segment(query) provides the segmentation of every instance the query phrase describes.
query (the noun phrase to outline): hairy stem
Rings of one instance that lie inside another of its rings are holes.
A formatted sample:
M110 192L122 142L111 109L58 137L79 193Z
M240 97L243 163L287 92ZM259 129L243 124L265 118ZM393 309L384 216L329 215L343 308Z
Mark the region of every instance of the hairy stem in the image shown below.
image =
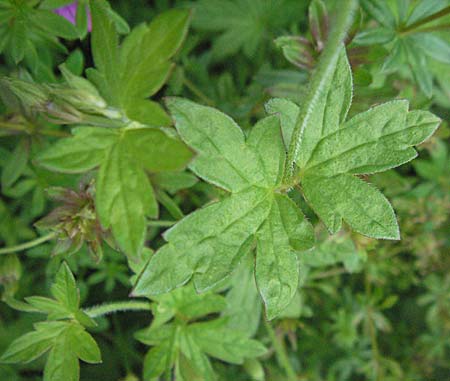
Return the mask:
M12 253L26 250L39 245L54 238L55 238L56 234L57 233L53 232L46 235L25 243L14 246L1 248L0 251L0 255L4 254L8 254Z
M289 185L294 175L295 161L300 148L300 144L305 127L311 118L314 106L323 92L323 90L338 58L340 49L348 31L352 24L353 16L358 3L356 0L342 0L339 4L339 11L324 50L310 81L307 95L300 108L299 115L296 122L288 152L284 178L284 183Z
M101 316L118 312L127 311L146 311L150 310L150 303L146 301L122 301L118 302L107 303L100 305L91 307L84 310L89 316L93 318Z
M277 336L273 328L269 322L263 319L267 332L270 338L277 357L278 362L285 372L287 376L287 381L297 381L297 377L296 373L291 364L289 359L285 348L283 344Z

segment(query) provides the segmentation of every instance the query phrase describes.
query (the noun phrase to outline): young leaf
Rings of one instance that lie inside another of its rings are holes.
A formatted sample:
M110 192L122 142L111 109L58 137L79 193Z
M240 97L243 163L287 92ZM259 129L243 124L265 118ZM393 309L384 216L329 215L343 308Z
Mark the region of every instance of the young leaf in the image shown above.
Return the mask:
M35 331L27 333L15 340L2 355L0 359L0 362L5 363L26 363L32 361L45 353L52 347L54 339L64 328L65 323L57 322L48 322L44 323L39 323L35 325Z
M187 285L169 293L153 297L152 299L158 302L158 307L154 313L155 319L152 325L157 325L162 321L161 316L163 316L164 322L172 318L177 313L181 314L184 318L192 320L216 312L222 311L226 306L225 299L219 295L211 293L197 294L193 286L191 285ZM165 311L162 315L160 311Z
M155 254L139 280L134 291L134 295L155 295L166 292L185 283L192 277L197 291L204 291L212 287L232 272L243 255L248 252L256 236L261 242L263 234L258 234L259 229L266 231L267 227L276 225L284 234L284 255L279 259L277 272L268 272L260 280L265 287L271 284L280 284L280 277L288 277L290 286L296 290L298 269L293 251L306 249L312 246L314 239L311 225L307 222L299 210L291 211L292 203L276 192L281 185L285 158L285 150L277 117L273 116L262 120L254 128L246 141L240 128L229 117L214 109L198 105L184 99L170 99L167 104L175 119L176 127L182 139L196 151L197 155L190 167L198 176L231 192L230 196L193 213L182 220L164 235L168 243ZM279 292L268 297L263 293L270 319L289 302L292 293ZM269 264L273 258L273 243L258 244L257 262ZM272 213L275 204L278 209L279 202L283 206L280 214ZM293 227L292 221L299 225ZM289 274L283 273L288 268Z
M44 371L44 381L58 381L63 380L79 381L79 366L78 359L91 363L101 363L101 357L99 348L93 339L85 330L81 325L75 322L50 322L35 323L35 331L26 334L20 337L13 342L2 356L0 361L6 363L24 363L29 362L39 357L50 350Z
M51 288L51 292L55 299L70 310L74 311L79 308L79 292L76 286L75 279L67 264L63 263L59 270L57 274L54 282Z
M153 309L155 317L149 328L137 332L135 336L140 341L147 345L153 346L146 355L144 365L144 380L159 376L164 372L170 373L174 366L177 375L181 375L181 379L192 380L216 380L217 378L207 354L223 361L242 365L244 359L257 357L265 353L266 349L261 343L248 337L248 333L230 328L226 318L222 318L205 321L206 315L224 310L225 302L222 296L211 293L197 294L193 286L189 285L163 295L153 298L157 303ZM202 319L202 322L193 322L197 319Z
M226 319L217 319L212 321L196 323L189 326L188 331L195 341L204 352L211 356L230 363L242 364L245 358L253 358L264 354L267 350L262 344L255 340L243 337L241 333L227 328L227 324Z
M62 380L79 381L79 364L78 359L91 363L101 363L101 358L100 351L97 345L93 339L84 329L80 324L64 323L66 326L55 339L48 357L44 370L44 381L57 381Z

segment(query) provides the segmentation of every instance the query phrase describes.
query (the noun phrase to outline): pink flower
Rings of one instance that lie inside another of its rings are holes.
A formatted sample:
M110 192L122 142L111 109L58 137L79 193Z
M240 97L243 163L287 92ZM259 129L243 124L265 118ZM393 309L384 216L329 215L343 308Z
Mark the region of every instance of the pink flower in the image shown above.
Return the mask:
M76 23L76 15L78 6L78 2L74 0L74 2L62 7L55 9L54 12L59 15L65 18L70 22L75 25ZM90 32L92 29L92 23L91 16L87 7L86 6L86 11L88 14L88 31Z

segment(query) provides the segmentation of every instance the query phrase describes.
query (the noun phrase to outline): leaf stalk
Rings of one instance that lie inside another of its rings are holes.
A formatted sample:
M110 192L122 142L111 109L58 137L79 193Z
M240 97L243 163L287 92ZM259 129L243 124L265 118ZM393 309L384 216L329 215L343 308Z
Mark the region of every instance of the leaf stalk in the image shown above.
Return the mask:
M358 2L355 0L343 0L340 5L338 14L321 57L311 78L306 98L302 104L300 110L294 129L288 152L283 183L289 184L294 176L295 162L300 148L303 132L313 113L313 109L321 95L330 75L332 75L334 66L339 56L339 52L346 37L348 31L352 24L353 18Z
M54 238L55 238L56 234L57 233L53 232L46 235L25 243L14 246L2 248L0 250L0 255L6 254L10 254L16 252L23 251L39 245Z

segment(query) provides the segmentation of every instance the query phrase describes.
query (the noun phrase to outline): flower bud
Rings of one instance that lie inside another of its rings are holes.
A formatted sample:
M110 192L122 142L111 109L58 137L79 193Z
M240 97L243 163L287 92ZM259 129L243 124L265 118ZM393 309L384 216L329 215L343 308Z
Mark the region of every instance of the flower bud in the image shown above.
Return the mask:
M282 49L283 54L287 60L296 66L303 69L309 69L313 66L314 62L313 53L313 47L311 43L306 39L302 37L296 36L283 36L276 39L275 42L276 46Z

